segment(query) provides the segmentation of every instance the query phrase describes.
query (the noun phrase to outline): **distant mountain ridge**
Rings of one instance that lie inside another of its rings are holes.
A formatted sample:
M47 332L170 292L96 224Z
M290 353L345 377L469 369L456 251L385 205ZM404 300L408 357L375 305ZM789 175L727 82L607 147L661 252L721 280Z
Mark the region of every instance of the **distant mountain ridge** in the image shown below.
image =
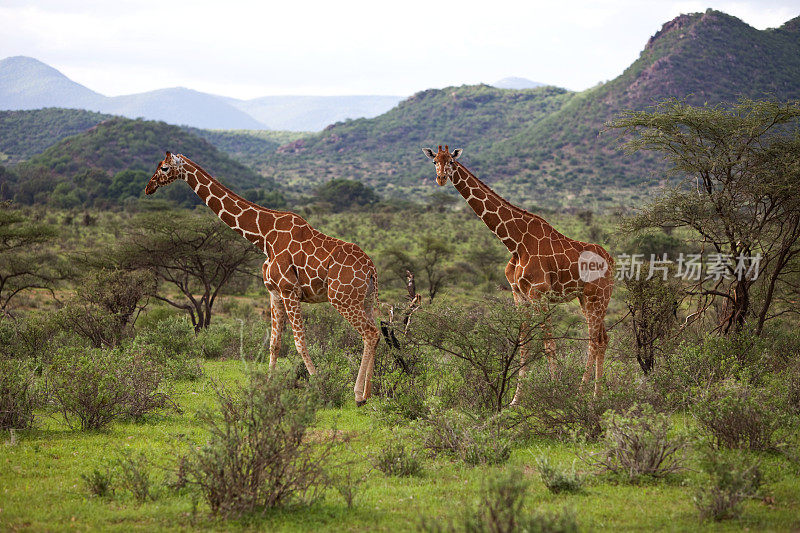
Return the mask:
M112 97L105 96L71 80L57 70L33 58L22 56L15 56L0 60L0 110L26 110L52 107L80 109L133 118L141 118L206 129L259 129L305 131L318 131L333 123L351 118L374 117L394 107L403 98L399 96L270 96L248 100L243 100L215 95L180 87Z
M513 90L530 89L545 86L546 84L519 77L507 77L490 84L494 87L501 89L515 89Z
M281 176L281 180L311 184L332 174L362 180L386 195L423 197L434 192L431 166L420 150L421 146L443 144L464 148L464 164L502 193L518 203L533 202L564 207L599 207L644 201L666 169L654 154L625 155L619 151L616 132L604 132L605 124L625 109L642 109L668 97L684 98L692 104L731 102L740 97L785 99L800 99L800 16L775 29L757 30L738 19L715 10L675 17L650 39L636 61L614 80L580 93L544 88L521 90L498 89L484 85L455 87L419 92L382 116L339 124L289 144L252 163L266 175Z

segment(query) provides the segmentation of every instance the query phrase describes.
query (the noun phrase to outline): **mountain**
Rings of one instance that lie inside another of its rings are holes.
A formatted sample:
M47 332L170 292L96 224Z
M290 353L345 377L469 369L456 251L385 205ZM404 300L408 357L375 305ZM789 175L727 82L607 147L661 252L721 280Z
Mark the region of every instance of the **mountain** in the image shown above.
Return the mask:
M16 163L27 159L41 152L66 137L83 132L103 121L113 118L109 115L80 110L53 108L19 111L0 111L0 163Z
M480 177L513 200L525 205L533 202L558 207L605 207L622 203L637 203L647 198L654 177L663 175L664 166L654 154L625 155L616 149L619 143L615 132L603 132L605 124L625 109L642 109L666 97L684 98L694 104L730 102L742 96L754 98L800 99L800 21L796 18L777 29L757 30L736 18L712 9L704 13L682 15L669 22L647 42L638 59L613 81L577 94L554 88L519 90L497 89L483 85L446 88L420 92L382 116L334 124L321 132L286 145L252 163L266 175L276 175L286 184L312 184L332 175L363 180L385 194L421 198L434 192L433 170L419 148L441 144L464 148L463 162Z
M360 96L270 96L249 100L227 100L234 106L259 120L267 128L273 130L284 130L308 132L321 130L331 124L348 119L361 118L371 118L386 112L403 100L398 96L381 96L364 95Z
M181 87L163 89L142 93L112 97L102 95L74 82L55 69L33 58L17 56L0 60L0 109L23 110L56 107L87 110L128 117L164 121L168 123L208 129L227 129L317 131L334 122L361 117L374 117L392 108L401 100L399 96L271 96L247 100L243 100L204 93Z
M143 197L143 188L167 150L184 154L234 190L263 205L277 207L285 205L285 200L274 180L263 178L249 168L217 149L205 140L179 127L157 122L115 117L102 122L86 131L66 138L13 169L14 174L1 188L4 198L13 198L22 203L40 203L66 207L104 206L123 203L129 198L137 199ZM166 190L162 196L182 204L191 205L199 202L190 188L180 185Z
M432 167L419 148L447 142L453 147L460 146L469 148L464 160L474 167L501 139L509 139L536 121L544 119L570 101L574 94L563 89L550 87L521 91L499 89L486 85L427 90L416 94L388 112L373 119L360 119L332 125L320 133L304 137L248 162L264 175L281 176L282 184L309 188L336 175L364 181L385 195L423 200L434 191L431 187Z
M546 84L519 77L507 77L490 84L494 87L501 89L513 89L517 90L524 89L530 89L545 86Z
M35 59L22 56L15 56L0 60L0 108L11 110L19 110L58 107L79 108L97 110L97 106L105 97L71 80L55 69Z
M158 120L177 125L186 125L199 128L212 129L264 129L265 125L228 102L222 97L179 87L158 90L142 93L109 98L101 110L106 113L132 118L143 118L149 120Z
M585 197L589 203L596 199L608 201L629 195L634 202L647 196L637 191L644 185L663 176L664 167L653 154L626 155L617 149L619 143L616 131L604 132L605 124L626 109L644 109L665 98L676 97L696 105L732 102L741 97L787 100L800 98L800 32L797 28L798 17L777 29L757 30L737 18L718 11L708 10L703 13L682 15L666 23L646 44L638 59L614 80L579 94L561 109L512 138L501 142L497 150L515 155L495 162L499 173L534 186L528 189L549 196ZM529 161L536 161L539 168L524 168Z

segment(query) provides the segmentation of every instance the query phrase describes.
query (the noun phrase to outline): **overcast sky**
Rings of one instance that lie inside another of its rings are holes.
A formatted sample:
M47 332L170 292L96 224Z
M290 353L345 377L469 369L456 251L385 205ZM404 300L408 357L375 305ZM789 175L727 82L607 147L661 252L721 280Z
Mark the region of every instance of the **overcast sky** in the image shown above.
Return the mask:
M0 58L15 55L32 56L58 69L72 79L108 96L178 86L242 98L279 94L374 94L407 95L423 89L494 81L507 76L518 76L579 91L617 76L636 58L646 42L665 22L682 13L702 11L709 7L733 14L758 29L775 27L800 14L799 0L673 0L541 1L461 0L457 2L331 0L320 2L283 0L279 2L112 0L0 0Z

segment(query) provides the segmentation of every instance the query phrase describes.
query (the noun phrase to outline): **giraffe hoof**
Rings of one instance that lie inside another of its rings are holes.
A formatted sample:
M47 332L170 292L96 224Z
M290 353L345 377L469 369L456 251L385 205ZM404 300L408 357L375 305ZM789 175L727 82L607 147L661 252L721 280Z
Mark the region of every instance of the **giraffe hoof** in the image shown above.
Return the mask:
M367 402L365 398L364 400L356 401L356 406L359 407L363 407Z

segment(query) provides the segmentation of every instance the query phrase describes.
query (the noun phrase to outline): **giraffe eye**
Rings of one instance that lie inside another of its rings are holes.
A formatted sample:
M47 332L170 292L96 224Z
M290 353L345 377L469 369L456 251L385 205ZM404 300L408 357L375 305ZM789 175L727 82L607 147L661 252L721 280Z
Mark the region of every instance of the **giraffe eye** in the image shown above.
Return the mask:
M162 166L161 169L163 172L167 172L169 169L169 167L167 166Z

